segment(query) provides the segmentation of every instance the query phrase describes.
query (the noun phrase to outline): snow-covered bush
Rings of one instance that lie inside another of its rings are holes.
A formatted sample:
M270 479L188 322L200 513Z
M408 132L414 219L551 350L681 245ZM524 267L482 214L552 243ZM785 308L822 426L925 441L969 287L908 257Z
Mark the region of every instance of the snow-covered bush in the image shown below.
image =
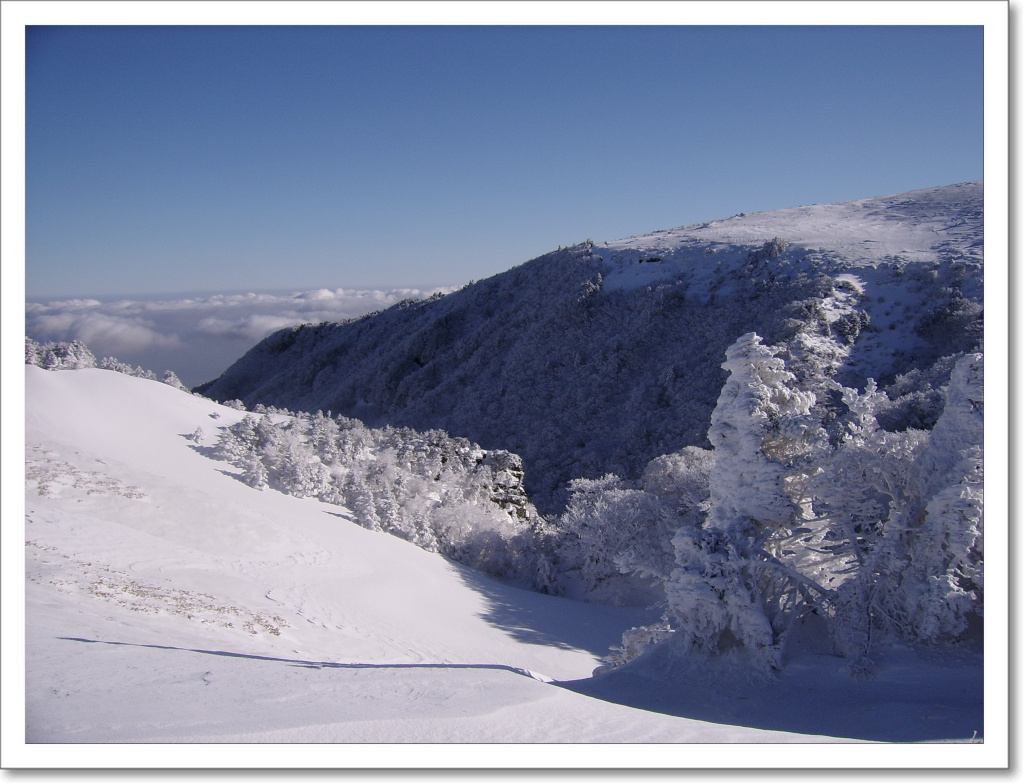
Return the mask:
M815 479L815 510L830 523L833 550L847 553L846 580L834 579L826 585L831 589L832 631L839 650L849 655L868 656L873 630L892 632L909 641L936 641L956 639L968 631L970 619L983 615L983 356L975 353L958 360L945 393L945 406L933 430L890 432L879 427L876 412L885 408L887 398L870 381L862 395L851 389L843 389L843 399L850 411L847 434Z
M169 370L166 370L163 375L162 379L162 383L166 384L182 391L189 391L188 389L173 371Z
M155 373L137 366L133 368L130 364L122 362L112 357L105 357L100 361L99 366L102 369L109 370L131 376L155 381L157 378Z
M665 620L655 624L632 628L624 632L619 646L613 646L610 653L604 659L605 663L594 670L593 675L597 675L628 663L644 654L651 646L671 639L675 632Z
M898 433L880 428L876 415L889 401L870 378L863 393L851 388L842 388L842 400L848 410L843 438L831 453L823 456L821 469L809 482L822 535L815 542L818 557L814 559L813 577L830 592L829 613L831 620L829 631L838 653L863 659L870 651L873 628L886 625L893 614L890 586L898 585L903 565L899 555L898 535L889 524L909 506L914 492L909 477L912 466L927 442L928 432L910 429Z
M41 348L39 343L27 337L25 339L25 364L28 365L41 366L40 359Z
M568 507L559 520L560 528L565 537L562 547L563 578L577 583L574 591L593 600L611 604L650 603L658 598L657 590L665 562L671 562L670 539L674 529L672 512L655 496L611 474L596 480L579 479L570 483L571 498Z
M664 598L663 584L676 566L672 538L680 528L692 529L700 526L707 507L713 452L695 447L688 447L679 452L659 457L649 463L640 480L631 483L609 474L597 480L579 479L570 484L571 497L566 510L558 520L561 579L572 585L571 591L590 600L613 604L651 604Z
M773 239L765 241L761 248L748 254L748 263L756 265L765 261L779 258L784 253L788 246L788 242L782 238L774 237Z
M440 431L418 432L402 428L369 429L356 420L326 417L321 411L311 416L277 410L273 413L248 414L232 426L223 429L212 455L239 467L242 481L256 489L277 491L349 507L360 525L373 530L386 532L500 578L535 590L556 591L551 555L551 538L545 523L523 494L521 464L516 456L497 450L488 453L464 439L455 439Z
M946 300L937 305L922 317L914 331L929 342L937 349L935 354L944 353L951 348L956 352L970 352L979 350L983 341L983 305L979 301L964 297L957 287L946 290Z

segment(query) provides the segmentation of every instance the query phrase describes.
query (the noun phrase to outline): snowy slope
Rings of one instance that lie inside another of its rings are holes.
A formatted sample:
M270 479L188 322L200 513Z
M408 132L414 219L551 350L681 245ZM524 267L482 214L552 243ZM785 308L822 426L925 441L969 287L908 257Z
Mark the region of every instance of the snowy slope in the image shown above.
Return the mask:
M702 299L729 293L731 276L762 275L773 281L787 271L826 275L841 286L821 302L831 325L847 313L861 311L869 318L872 328L862 331L852 345L843 347L839 377L845 383L861 386L869 376L883 382L949 352L974 349L971 335L935 335L936 329L922 329L922 320L941 307L954 289L967 300L980 302L983 296L984 214L984 185L979 181L841 203L812 205L732 217L610 242L597 247L607 264L602 289L610 291L685 285L688 294ZM786 241L785 250L777 257L751 262L751 250L776 237ZM942 325L951 332L961 324Z
M610 254L616 268L606 279L606 286L629 287L667 279L680 272L693 273L695 268L714 266L719 258L711 256L734 247L757 245L776 236L788 241L792 258L794 249L818 263L829 261L846 269L871 269L898 257L909 263L937 262L946 257L981 263L983 250L983 183L964 183L894 195L832 204L814 205L737 216L605 243L599 249ZM637 259L661 256L661 263L647 263L641 268Z
M586 605L509 588L385 534L370 532L348 522L343 508L246 487L225 464L200 455L186 436L200 426L209 432L242 414L164 385L103 370L50 372L27 366L25 563L27 580L26 738L30 743L223 741L240 742L804 742L820 738L689 720L596 700L545 682L585 678L624 629L642 620L637 612Z

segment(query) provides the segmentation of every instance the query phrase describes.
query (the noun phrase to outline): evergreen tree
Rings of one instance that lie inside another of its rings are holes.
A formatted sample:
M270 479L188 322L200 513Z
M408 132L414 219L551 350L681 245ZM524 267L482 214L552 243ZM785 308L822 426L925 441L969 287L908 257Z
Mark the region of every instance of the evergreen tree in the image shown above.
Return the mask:
M746 333L728 348L723 368L730 373L714 411L708 437L715 449L715 461L710 477L710 511L702 530L681 529L673 540L679 565L667 587L670 610L689 645L708 652L740 644L751 652L762 666L778 666L787 629L806 607L819 605L825 591L791 564L785 544L807 511L797 481L807 473L802 461L820 447L824 435L811 412L816 396L797 389L795 376L786 370L776 348L764 346L756 333Z
M888 398L870 378L863 393L851 388L842 388L842 400L849 410L842 439L823 462L823 469L809 481L818 518L814 522L818 536L813 544L819 556L814 575L831 593L829 608L829 630L837 652L857 659L856 667L867 666L874 630L903 623L894 590L900 584L906 563L900 534L904 516L916 495L909 475L930 434L912 429L890 433L879 425L878 414L888 406Z
M913 466L910 477L920 493L906 513L908 526L904 536L907 566L900 588L905 613L916 638L931 641L958 637L967 631L970 616L981 617L983 597L983 509L984 505L983 426L983 354L971 354L960 359L954 368L946 394L946 405L933 430L928 445Z

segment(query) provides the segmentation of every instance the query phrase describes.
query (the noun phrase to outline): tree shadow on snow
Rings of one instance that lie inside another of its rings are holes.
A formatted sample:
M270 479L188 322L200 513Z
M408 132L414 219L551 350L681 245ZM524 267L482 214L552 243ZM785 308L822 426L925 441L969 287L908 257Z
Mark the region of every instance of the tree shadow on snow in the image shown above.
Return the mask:
M664 645L654 656L589 679L557 683L563 688L601 700L654 712L720 724L854 740L888 742L976 741L984 736L983 669L980 655L967 654L943 658L905 649L880 656L874 673L869 677L856 677L848 671L848 661L839 657L805 652L790 662L774 677L757 676L732 664L687 664L674 661Z
M587 652L599 657L607 655L611 646L620 644L623 631L635 626L653 621L648 610L640 608L616 608L584 603L513 587L454 561L449 562L464 583L487 601L487 609L478 615L484 620L507 633L519 642Z

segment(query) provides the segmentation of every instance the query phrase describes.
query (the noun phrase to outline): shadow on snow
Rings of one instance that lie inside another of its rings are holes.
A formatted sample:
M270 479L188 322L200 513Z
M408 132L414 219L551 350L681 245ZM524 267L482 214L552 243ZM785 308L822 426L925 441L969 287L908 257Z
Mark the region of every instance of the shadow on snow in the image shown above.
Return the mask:
M482 619L505 632L519 642L563 649L584 651L598 657L608 655L611 646L620 644L623 630L656 620L657 615L651 616L652 611L641 608L616 608L580 602L514 587L457 562L449 561L451 566L466 585L487 601L487 609L479 615Z
M282 663L287 665L310 669L481 669L505 671L536 679L530 671L508 665L494 664L436 663L351 663L293 659L228 651L190 648L165 645L133 643L75 637L59 637L60 640L94 644L175 651L233 658Z

